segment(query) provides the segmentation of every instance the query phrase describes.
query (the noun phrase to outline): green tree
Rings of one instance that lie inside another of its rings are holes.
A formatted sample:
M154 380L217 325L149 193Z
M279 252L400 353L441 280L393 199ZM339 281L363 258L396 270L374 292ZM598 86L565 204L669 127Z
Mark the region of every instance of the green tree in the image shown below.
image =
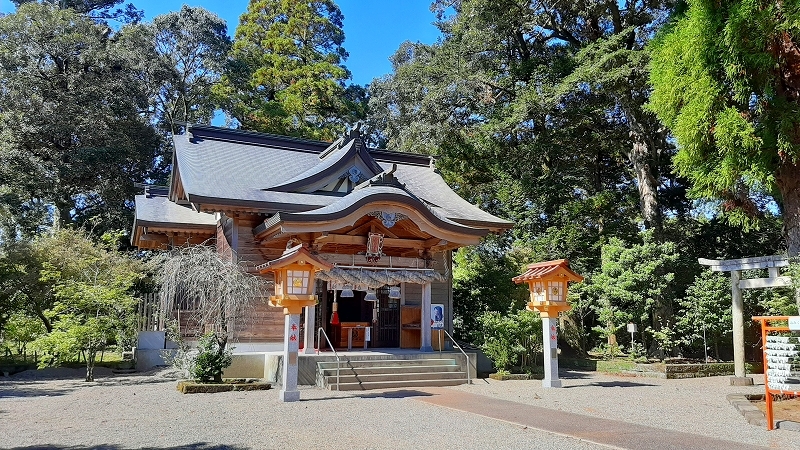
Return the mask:
M480 316L485 312L499 312L503 313L523 308L528 295L526 286L515 286L511 278L521 273L516 263L486 241L480 246L463 248L454 253L453 286L454 308L454 326L458 337L473 342L479 342L482 335Z
M660 155L671 150L652 114L641 109L647 94L645 40L665 8L665 2L628 2L623 9L616 1L552 2L467 0L455 2L435 2L444 39L435 45L404 43L393 58L394 73L370 84L371 124L380 131L391 149L442 155L437 167L467 196L483 205L487 197L497 199L502 209L508 199L521 199L506 211L520 226L517 232L539 234L553 226L561 230L572 227L575 210L573 200L586 203L581 213L593 213L598 205L623 205L624 219L619 220L620 208L607 207L588 220L589 226L577 226L570 232L591 234L581 241L599 241L600 235L614 233L617 227L629 228L630 202L636 202L645 226L659 228L664 205L659 201L659 190L670 175ZM599 258L599 247L592 251Z
M102 351L111 343L131 342L129 338L136 326L135 310L137 299L131 296L130 291L138 274L134 269L128 273L108 274L88 274L87 281L61 280L56 285L56 301L52 309L46 312L54 319L54 330L34 341L34 346L43 352L40 365L56 365L61 363L65 357L80 352L84 354L87 369L85 381L94 381L94 370L97 353ZM93 270L100 268L87 268Z
M668 329L672 326L673 315L674 281L674 264L678 259L674 244L669 242L659 244L648 240L641 244L627 245L618 239L611 239L609 243L603 247L602 264L599 273L592 274L589 283L592 289L584 292L593 293L600 326L595 328L608 338L608 344L616 344L616 333L629 322L636 323L643 337L653 353L658 347L661 351L668 352L672 349L674 343L665 339L655 339L669 337L666 333L658 334L663 328Z
M22 312L18 311L11 315L5 328L2 333L3 340L13 342L16 348L16 353L23 356L23 359L27 359L27 345L32 342L45 333L46 331L41 321L37 318L28 316Z
M688 288L685 296L678 300L680 314L678 314L675 326L683 344L696 347L704 338L710 343L716 358L720 360L720 346L732 332L731 298L729 277L725 273L706 271L701 273Z
M71 10L33 3L20 5L16 12L0 18L0 105L0 191L9 220L29 213L47 211L58 225L90 223L98 234L130 220L135 181L164 177L162 140L148 121L149 84L159 84L151 75L152 43L134 28L126 27L114 34L109 28ZM11 231L33 233L41 223L21 222L17 225L28 224L31 228Z
M39 337L34 343L35 348L44 353L40 364L57 364L79 352L84 352L87 365L86 381L92 381L96 354L110 343L129 344L135 324L134 312L136 301L133 297L135 285L144 275L140 262L117 252L96 244L82 231L62 230L52 234L42 235L29 245L27 261L34 262L24 268L29 307L42 312L40 317L47 328L47 333Z
M343 98L345 81L350 78L350 72L341 64L348 55L342 45L344 38L342 27L343 15L333 0L251 0L237 27L229 64L216 91L222 100L224 111L246 129L310 138L333 140L344 130L341 119L348 112Z
M800 254L800 133L800 107L800 72L796 71L800 9L795 2L753 1L726 1L722 2L690 1L688 9L679 11L673 21L652 44L651 79L653 90L649 106L672 132L680 146L674 161L677 172L690 180L692 197L716 202L723 213L735 224L753 224L752 219L769 212L771 198L776 200L782 212L789 254L793 256Z
M161 57L164 69L168 74L165 81L156 94L156 118L161 129L166 130L174 134L180 131L180 123L210 123L217 105L212 93L212 88L220 79L231 43L227 33L227 24L216 15L202 8L196 8L183 5L180 11L155 17L148 27L154 35L156 50Z

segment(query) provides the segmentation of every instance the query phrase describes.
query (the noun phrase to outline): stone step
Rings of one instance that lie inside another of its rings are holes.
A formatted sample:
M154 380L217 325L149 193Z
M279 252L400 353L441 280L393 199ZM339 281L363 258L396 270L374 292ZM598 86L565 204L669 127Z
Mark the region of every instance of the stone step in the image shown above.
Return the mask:
M337 365L336 361L317 362L317 385L333 390L358 390L415 387L434 386L448 386L466 383L466 374L454 358L422 358L420 359L378 359L348 360L342 362L337 385L336 371Z
M347 391L360 390L383 389L395 389L415 387L429 387L452 386L468 383L465 377L456 379L424 380L390 381L365 382L359 383L342 383L337 386L336 384L328 385L328 389L333 390Z
M341 367L352 367L356 368L365 367L373 367L410 366L416 365L419 366L431 366L435 365L442 366L447 366L458 365L457 361L451 358L449 359L427 358L429 359L411 359L391 360L381 359L359 360L341 360ZM337 367L337 361L316 362L319 369L328 369Z
M383 374L359 375L340 375L338 384L361 383L389 382L400 381L412 381L416 380L421 381L427 380L432 381L438 380L461 379L466 378L466 374L462 372L429 372L425 373L399 373L393 374L389 373ZM325 385L336 385L336 375L325 376Z
M439 373L458 372L462 369L457 365L435 365L429 366L411 365L409 366L384 366L362 367L357 368L342 366L340 370L340 375L368 375L394 373ZM319 373L324 376L335 376L336 370L335 366L332 368L320 369Z

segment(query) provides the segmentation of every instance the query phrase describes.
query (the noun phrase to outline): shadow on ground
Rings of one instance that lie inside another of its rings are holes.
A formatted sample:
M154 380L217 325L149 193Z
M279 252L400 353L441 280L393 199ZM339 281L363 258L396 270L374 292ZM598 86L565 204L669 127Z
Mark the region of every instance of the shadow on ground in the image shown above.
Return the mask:
M351 398L387 398L391 399L395 398L399 399L406 398L430 396L435 395L430 393L416 390L398 390L394 391L390 391L374 392L359 394L344 396L338 396L314 398L301 398L299 402L310 402L330 400L341 400Z
M203 442L169 447L137 447L137 449L144 450L246 450L250 447L235 446L216 444L211 444ZM118 445L108 445L104 444L93 446L71 446L67 447L53 444L47 444L45 445L39 445L19 447L14 447L10 450L102 450L125 450L129 448Z
M430 393L414 390L399 390L395 391L387 391L371 393L358 395L358 397L363 398L406 398L415 397L430 396L435 395Z
M560 369L559 372L559 378L566 379L582 379L589 378L593 375L591 372L576 370L566 369Z
M68 394L78 389L78 387L66 387L54 389L50 388L46 388L39 386L34 382L25 382L23 383L17 383L0 385L0 399L20 397L60 396Z
M565 386L563 388L576 388L589 386L608 387L654 387L659 385L643 383L624 381L604 381L602 382L592 382L587 385Z

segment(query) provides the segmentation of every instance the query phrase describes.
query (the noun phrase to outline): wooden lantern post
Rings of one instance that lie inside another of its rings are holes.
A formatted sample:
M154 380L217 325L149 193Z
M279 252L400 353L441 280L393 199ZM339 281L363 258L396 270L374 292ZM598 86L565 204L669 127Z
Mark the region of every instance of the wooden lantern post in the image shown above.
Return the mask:
M530 301L527 305L526 309L538 311L542 319L543 333L544 372L543 387L561 387L561 382L558 376L557 343L557 319L560 312L567 311L572 308L567 301L567 288L570 281L579 282L583 280L582 276L570 270L567 260L561 259L532 264L528 266L526 272L512 279L516 284L527 283L530 291Z
M280 258L266 263L258 267L262 274L273 273L274 277L275 295L271 296L269 300L270 305L284 308L285 320L284 345L282 375L283 386L279 394L282 402L291 402L298 401L301 395L297 388L298 370L299 331L300 315L304 307L312 307L317 304L318 299L315 293L315 272L321 270L329 270L334 266L317 258L301 245L285 250ZM306 342L306 347L313 344Z

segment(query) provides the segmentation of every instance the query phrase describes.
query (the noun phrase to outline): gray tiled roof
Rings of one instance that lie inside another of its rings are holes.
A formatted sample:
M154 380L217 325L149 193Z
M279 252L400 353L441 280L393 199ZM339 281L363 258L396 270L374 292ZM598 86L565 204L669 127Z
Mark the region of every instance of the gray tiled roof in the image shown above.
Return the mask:
M191 227L215 229L217 220L213 214L196 212L189 207L176 204L170 201L164 196L158 196L136 195L135 200L136 206L134 227L139 226L143 227L147 226L166 225L182 225Z
M180 179L189 201L196 204L245 206L259 209L267 213L312 211L330 205L341 199L342 195L273 191L268 189L288 182L301 180L303 176L313 172L330 158L319 159L320 153L328 147L329 143L288 138L202 126L190 128L190 134L175 136L175 163L179 169ZM391 169L393 164L397 164L395 175L409 193L423 201L434 214L442 219L472 226L491 228L510 228L512 223L485 212L458 196L429 165L428 157L383 151L370 150L367 154L372 156L385 171Z

